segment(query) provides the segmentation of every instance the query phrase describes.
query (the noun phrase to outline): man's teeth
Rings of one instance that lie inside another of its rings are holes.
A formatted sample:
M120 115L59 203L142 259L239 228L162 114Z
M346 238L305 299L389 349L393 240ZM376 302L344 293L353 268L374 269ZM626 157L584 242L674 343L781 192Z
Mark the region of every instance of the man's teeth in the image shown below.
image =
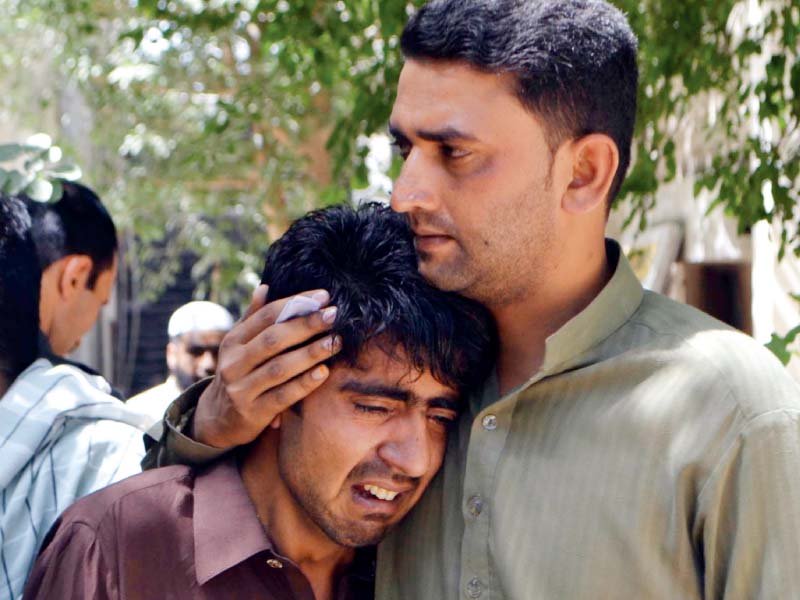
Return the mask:
M388 501L392 501L397 497L399 493L384 489L378 486L372 485L363 485L364 489L372 495L382 500Z

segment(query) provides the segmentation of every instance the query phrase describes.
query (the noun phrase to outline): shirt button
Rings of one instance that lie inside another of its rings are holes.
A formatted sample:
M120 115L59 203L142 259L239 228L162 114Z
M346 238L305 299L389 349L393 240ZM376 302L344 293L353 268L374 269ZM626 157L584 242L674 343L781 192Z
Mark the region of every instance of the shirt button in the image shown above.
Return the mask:
M481 513L484 507L484 501L480 495L474 495L468 500L467 507L469 514L473 517L478 517Z
M466 583L465 590L466 597L475 599L481 597L483 590L483 586L481 580L476 577L473 577Z
M495 430L497 427L497 418L494 414L490 414L485 416L482 420L482 425L486 430L491 431Z
M283 565L281 561L273 558L266 560L266 564L270 567L274 569L282 569Z

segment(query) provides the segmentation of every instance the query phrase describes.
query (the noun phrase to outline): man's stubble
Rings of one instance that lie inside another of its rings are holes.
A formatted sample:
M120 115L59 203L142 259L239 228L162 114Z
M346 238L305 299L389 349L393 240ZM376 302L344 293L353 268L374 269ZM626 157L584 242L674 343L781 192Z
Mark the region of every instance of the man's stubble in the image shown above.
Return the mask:
M555 263L556 231L555 213L549 208L550 173L543 181L532 182L525 191L512 201L501 205L485 219L490 222L472 232L453 232L453 225L437 217L410 216L412 220L453 233L457 250L445 260L436 261L434 257L418 251L421 274L433 285L444 290L454 292L477 301L490 308L499 308L518 303L546 285Z

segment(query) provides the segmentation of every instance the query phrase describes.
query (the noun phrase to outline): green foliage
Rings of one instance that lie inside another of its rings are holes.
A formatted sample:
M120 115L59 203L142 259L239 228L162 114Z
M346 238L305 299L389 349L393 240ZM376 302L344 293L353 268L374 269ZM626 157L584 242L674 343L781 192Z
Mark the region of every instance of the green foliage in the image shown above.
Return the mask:
M191 0L106 0L100 1L0 0L0 13L12 16L0 29L0 40L14 39L17 49L0 41L0 60L9 67L36 53L36 40L48 39L54 53L40 56L58 75L44 102L31 102L31 93L10 110L35 122L45 104L50 105L75 85L94 120L84 128L91 141L82 159L88 182L101 193L121 227L134 232L139 265L175 265L178 254L188 249L203 257L195 273L205 280L210 272L223 300L227 291L253 281L268 241L281 233L291 219L315 206L341 201L365 182L367 173L359 137L384 128L401 64L396 41L407 16L407 2L375 0L332 2L325 0L229 0L214 2ZM151 297L168 282L172 272L142 268L144 291ZM13 80L23 90L28 83L21 78Z
M214 284L222 292L253 280L266 245L297 215L315 206L341 201L367 182L362 137L385 129L401 64L397 40L409 13L423 0L11 0L0 0L0 62L12 74L5 88L16 90L13 98L0 99L0 106L39 129L42 111L62 109L60 99L75 86L93 119L69 139L77 146L90 146L80 154L89 182L102 193L122 227L136 233L138 263L170 265L187 248L204 257L195 270L200 277L215 272ZM634 161L622 195L630 208L628 223L644 227L658 187L679 174L696 177L698 191L708 189L745 232L760 219L782 224L782 250L800 254L796 208L799 187L800 62L798 55L800 8L794 0L766 3L696 0L617 0L640 38L641 81ZM55 75L46 86L34 86L19 65L47 62ZM145 290L155 293L172 275L169 268L142 270Z
M63 154L60 148L52 144L51 138L46 134L40 133L30 137L23 143L10 143L0 145L0 165L6 165L0 168L0 192L10 195L23 193L36 201L45 202L59 200L63 192L61 181L74 181L80 179L82 172L76 165L61 163Z
M781 256L788 249L800 255L796 208L800 186L800 102L796 92L800 89L800 62L798 39L800 28L800 6L789 0L761 4L729 1L688 0L678 3L647 1L620 1L640 39L641 90L636 143L637 157L624 191L634 208L627 219L644 224L658 186L674 177L680 164L685 174L696 177L695 193L708 189L715 199L711 209L719 205L738 222L740 234L748 231L756 222L764 220L780 224L782 233ZM675 140L689 127L698 141L690 151L703 151L706 156L694 157L676 147Z
M765 346L774 353L785 366L790 362L792 355L798 352L793 346L800 335L800 324L790 331L784 336L779 336L773 333L770 341Z

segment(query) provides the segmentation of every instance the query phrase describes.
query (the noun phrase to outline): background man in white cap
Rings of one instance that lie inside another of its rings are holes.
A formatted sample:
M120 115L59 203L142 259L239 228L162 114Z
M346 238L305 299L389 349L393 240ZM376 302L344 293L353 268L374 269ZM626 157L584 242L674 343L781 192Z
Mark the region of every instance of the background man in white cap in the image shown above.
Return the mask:
M234 320L229 311L216 303L204 301L193 301L182 306L173 313L168 324L169 341L166 347L166 358L169 374L165 382L147 390L130 399L127 404L136 410L152 417L154 421L160 421L168 405L191 385L204 378L212 375L216 372L219 346L226 332L232 328Z

